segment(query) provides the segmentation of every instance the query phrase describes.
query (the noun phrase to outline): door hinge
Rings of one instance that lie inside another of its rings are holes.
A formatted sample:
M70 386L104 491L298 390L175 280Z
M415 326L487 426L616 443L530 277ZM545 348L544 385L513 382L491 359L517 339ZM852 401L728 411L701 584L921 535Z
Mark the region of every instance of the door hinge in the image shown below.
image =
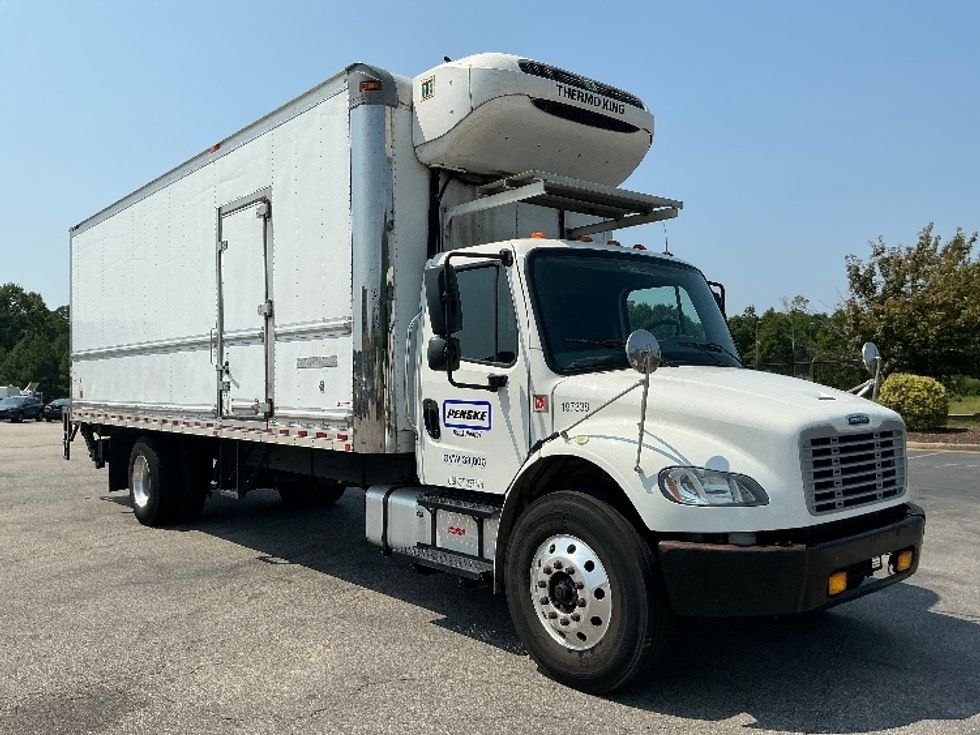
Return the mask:
M267 218L271 217L271 206L268 201L264 201L256 207L255 214L257 218Z
M218 250L219 252L223 252L227 250L229 245L227 240L223 240L218 243Z
M257 311L258 315L265 317L272 317L273 313L273 304L272 300L268 300L257 306Z

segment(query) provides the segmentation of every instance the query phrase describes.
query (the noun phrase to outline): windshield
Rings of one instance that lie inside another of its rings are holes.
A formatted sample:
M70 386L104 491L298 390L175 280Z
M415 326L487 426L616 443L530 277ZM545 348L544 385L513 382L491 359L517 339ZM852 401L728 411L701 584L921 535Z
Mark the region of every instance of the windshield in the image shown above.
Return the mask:
M628 368L624 347L627 336L636 329L646 329L655 335L661 344L663 357L668 363L732 367L740 365L726 323L702 274L691 266L623 252L541 250L531 254L528 268L534 307L544 343L548 365L559 374Z

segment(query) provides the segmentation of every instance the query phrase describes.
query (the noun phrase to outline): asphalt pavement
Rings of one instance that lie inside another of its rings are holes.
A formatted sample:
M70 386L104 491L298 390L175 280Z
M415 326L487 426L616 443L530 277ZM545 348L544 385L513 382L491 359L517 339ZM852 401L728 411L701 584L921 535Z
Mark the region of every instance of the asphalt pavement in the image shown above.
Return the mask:
M687 620L680 626L671 657L649 680L607 699L578 693L551 682L538 672L513 632L504 599L442 575L420 576L363 541L363 493L352 489L337 506L313 511L287 511L273 492L259 491L242 503L222 498L210 499L201 522L167 531L139 526L121 493L107 494L105 470L93 469L79 440L71 463L62 461L59 424L0 424L0 734L77 733L453 733L746 733L980 733L980 486L980 453L911 451L910 496L927 510L926 542L919 572L909 581L811 618L780 620Z

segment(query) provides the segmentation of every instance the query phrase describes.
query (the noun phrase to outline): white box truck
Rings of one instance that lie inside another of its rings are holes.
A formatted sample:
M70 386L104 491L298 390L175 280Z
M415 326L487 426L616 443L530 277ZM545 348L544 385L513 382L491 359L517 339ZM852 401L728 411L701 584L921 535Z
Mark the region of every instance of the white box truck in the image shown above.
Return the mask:
M610 239L616 229L677 216L682 202L617 188L643 159L653 139L653 115L633 93L542 63L505 54L482 54L440 65L412 80L358 63L70 229L73 401L66 422L66 457L78 432L98 468L107 465L109 490L128 490L137 520L152 526L193 518L212 492L243 496L255 487L275 487L289 503L334 502L348 486L363 487L367 540L413 564L488 582L507 599L517 633L546 674L585 691L606 692L627 683L662 655L675 617L791 614L823 609L905 579L917 569L925 514L906 498L905 428L899 416L870 401L799 380L742 368L724 319L724 294L689 263Z

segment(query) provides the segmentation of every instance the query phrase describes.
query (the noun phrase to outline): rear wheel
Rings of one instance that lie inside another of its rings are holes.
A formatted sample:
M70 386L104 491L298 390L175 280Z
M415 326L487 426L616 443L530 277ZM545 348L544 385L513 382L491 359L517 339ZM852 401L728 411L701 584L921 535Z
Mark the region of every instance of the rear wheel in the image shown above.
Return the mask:
M584 492L563 491L548 495L531 505L516 522L507 551L506 591L511 615L518 633L529 652L546 674L568 686L594 693L607 693L628 683L664 654L673 618L651 548L628 521L611 506Z
M171 453L165 443L142 437L134 443L130 456L129 467L129 477L130 499L136 518L141 524L151 526L164 526L174 521L178 515L180 503L180 473L174 462L170 461Z

